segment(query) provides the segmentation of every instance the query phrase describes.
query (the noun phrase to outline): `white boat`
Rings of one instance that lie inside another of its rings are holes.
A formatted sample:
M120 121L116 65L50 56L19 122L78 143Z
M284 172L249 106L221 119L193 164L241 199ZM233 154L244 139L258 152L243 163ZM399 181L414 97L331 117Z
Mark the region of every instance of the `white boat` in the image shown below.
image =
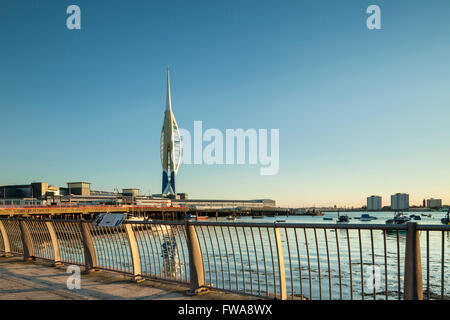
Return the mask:
M149 218L137 217L129 217L131 218L127 218L126 221L135 222L142 222L147 221L151 221L153 220Z

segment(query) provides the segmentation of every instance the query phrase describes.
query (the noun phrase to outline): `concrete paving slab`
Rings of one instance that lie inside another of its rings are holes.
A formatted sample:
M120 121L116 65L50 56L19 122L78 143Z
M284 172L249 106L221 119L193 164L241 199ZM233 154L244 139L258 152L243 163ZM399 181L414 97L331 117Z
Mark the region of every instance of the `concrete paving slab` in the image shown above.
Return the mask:
M200 296L188 296L184 293L190 288L182 284L174 284L151 280L146 280L139 284L132 282L130 276L112 272L104 271L93 272L88 274L81 274L81 288L70 290L67 286L67 279L71 274L66 273L67 266L54 267L49 261L35 261L23 262L21 257L0 257L0 300L117 300L129 299L148 300L200 300L204 299L219 300L244 300L252 299L251 297L214 291Z

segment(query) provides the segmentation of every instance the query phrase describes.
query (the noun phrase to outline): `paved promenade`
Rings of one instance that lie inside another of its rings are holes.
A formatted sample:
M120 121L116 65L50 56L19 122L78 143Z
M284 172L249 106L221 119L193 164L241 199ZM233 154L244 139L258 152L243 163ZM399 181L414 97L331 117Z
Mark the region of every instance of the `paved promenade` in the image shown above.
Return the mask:
M249 297L215 292L211 292L204 295L193 297L184 294L188 288L180 285L167 284L155 281L147 280L139 284L134 283L130 281L130 276L104 271L95 272L85 275L81 274L81 289L68 290L66 283L70 274L66 274L66 267L52 267L50 263L40 261L24 262L18 257L6 258L0 257L0 300L98 300L118 300L127 299L150 300L170 300L213 299L217 300L228 299L249 299Z

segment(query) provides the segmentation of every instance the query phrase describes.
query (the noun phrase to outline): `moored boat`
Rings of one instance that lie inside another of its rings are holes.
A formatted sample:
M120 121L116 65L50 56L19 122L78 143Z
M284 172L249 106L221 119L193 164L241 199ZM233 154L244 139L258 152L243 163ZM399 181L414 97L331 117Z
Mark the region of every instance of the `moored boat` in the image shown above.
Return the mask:
M374 217L373 217L368 214L362 214L360 218L358 218L362 221L371 221L378 218Z
M349 222L350 218L349 219L348 215L340 215L339 211L338 213L338 217L337 221L338 223L342 223Z
M450 208L449 208L447 213L445 217L441 219L441 223L446 225L450 225Z
M396 225L405 224L405 223L410 221L411 219L410 217L404 216L402 212L397 212L393 219L390 219L386 220L386 224L392 224Z

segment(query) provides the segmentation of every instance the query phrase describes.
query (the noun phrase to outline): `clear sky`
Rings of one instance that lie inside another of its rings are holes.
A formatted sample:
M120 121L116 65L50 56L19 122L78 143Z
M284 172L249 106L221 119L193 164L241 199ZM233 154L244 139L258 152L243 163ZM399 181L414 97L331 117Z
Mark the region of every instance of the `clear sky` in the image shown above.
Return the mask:
M450 205L450 2L446 0L420 1L337 0L323 1L212 0L208 1L28 0L0 1L0 185L44 181L63 187L67 181L89 181L97 191L138 186L144 193L161 193L160 135L165 104L165 66L171 65L173 111L180 127L192 130L194 120L202 120L204 128L280 129L280 169L276 176L260 176L259 165L185 165L180 168L177 181L178 192L187 192L191 198L273 198L281 206L362 205L369 194L383 195L383 205L389 205L389 194L407 192L413 204L430 197L441 198ZM382 15L382 30L368 30L366 8L372 4L380 5ZM66 9L71 3L81 7L81 30L68 30Z

